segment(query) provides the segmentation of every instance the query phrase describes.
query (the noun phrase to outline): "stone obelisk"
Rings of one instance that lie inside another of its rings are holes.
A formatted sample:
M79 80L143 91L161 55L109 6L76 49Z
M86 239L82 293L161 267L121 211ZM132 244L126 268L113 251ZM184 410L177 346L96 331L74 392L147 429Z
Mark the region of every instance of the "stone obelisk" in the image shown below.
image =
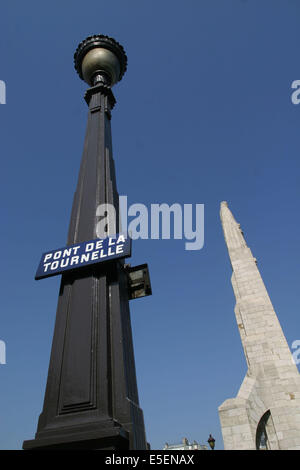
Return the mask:
M268 294L258 269L257 263L245 241L240 225L235 220L226 202L222 202L220 214L225 238L233 271L231 281L236 299L235 312L237 322L248 367L248 370L236 397L227 400L219 407L219 411L225 450L259 449L282 450L300 450L300 376Z

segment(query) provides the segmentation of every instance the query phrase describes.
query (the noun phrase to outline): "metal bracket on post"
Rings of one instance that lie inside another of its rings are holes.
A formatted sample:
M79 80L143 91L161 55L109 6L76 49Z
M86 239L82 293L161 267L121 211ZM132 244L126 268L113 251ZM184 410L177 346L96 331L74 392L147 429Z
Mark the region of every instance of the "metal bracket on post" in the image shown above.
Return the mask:
M152 291L149 272L147 263L133 267L129 263L123 266L127 274L128 284L129 300L130 300L146 296L152 295Z

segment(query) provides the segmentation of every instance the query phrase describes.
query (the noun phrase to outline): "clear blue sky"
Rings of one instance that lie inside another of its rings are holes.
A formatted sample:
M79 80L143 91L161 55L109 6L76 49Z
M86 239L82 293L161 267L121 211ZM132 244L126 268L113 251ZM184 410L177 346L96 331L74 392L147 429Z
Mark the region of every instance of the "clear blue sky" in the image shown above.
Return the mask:
M217 408L223 401L236 395L247 369L234 314L234 297L230 281L231 270L219 217L220 202L225 199L244 231L246 239L255 256L289 344L300 338L299 319L299 238L299 185L300 107L291 103L291 83L299 78L300 6L297 0L178 0L150 1L139 0L22 2L13 0L0 5L0 77L7 85L7 104L0 106L1 204L1 293L0 338L7 344L7 365L0 365L0 449L20 449L23 441L34 437L43 402L57 303L59 277L34 282L34 275L42 252L64 246L83 146L87 109L83 96L86 86L78 77L73 67L73 54L79 42L88 35L100 33L115 37L124 47L128 56L128 72L114 90L117 101L112 120L113 142L119 193L128 196L129 203L205 203L205 245L201 251L185 251L182 240L138 240L133 243L132 265L148 262L154 295L130 302L140 403L144 413L147 436L153 450L186 437L204 444L210 432L215 436L217 449L223 447Z

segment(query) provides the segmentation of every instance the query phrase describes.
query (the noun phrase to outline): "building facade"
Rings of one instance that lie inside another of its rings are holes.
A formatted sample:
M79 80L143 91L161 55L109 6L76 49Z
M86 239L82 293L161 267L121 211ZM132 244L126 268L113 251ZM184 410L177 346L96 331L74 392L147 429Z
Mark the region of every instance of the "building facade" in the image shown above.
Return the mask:
M187 438L183 438L181 443L175 444L170 444L166 443L162 450L168 451L187 450L207 450L207 447L198 443L194 440L193 443L189 442Z

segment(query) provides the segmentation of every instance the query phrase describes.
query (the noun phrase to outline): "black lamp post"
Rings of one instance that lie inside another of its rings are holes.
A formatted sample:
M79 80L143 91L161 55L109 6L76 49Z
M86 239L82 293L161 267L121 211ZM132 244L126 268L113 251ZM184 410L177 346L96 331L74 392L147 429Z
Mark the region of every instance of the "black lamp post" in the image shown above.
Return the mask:
M146 282L139 281L136 287L130 276L133 269L129 270L119 259L93 265L86 269L62 274L55 327L43 410L40 416L35 440L24 441L23 449L147 449L142 409L139 406L129 307L129 300L138 296L137 292L151 293L151 289ZM97 207L101 204L112 204L116 212L115 228L119 233L119 198L117 190L112 149L110 121L112 109L116 102L111 87L123 77L127 66L127 58L122 46L113 39L102 34L89 37L80 43L74 55L75 68L81 78L89 84L85 99L89 107L87 129L77 187L74 197L68 236L68 245L78 244L88 240L96 239ZM106 234L112 234L109 222Z
M214 450L215 444L215 440L211 434L210 434L207 442L209 443L211 450Z

